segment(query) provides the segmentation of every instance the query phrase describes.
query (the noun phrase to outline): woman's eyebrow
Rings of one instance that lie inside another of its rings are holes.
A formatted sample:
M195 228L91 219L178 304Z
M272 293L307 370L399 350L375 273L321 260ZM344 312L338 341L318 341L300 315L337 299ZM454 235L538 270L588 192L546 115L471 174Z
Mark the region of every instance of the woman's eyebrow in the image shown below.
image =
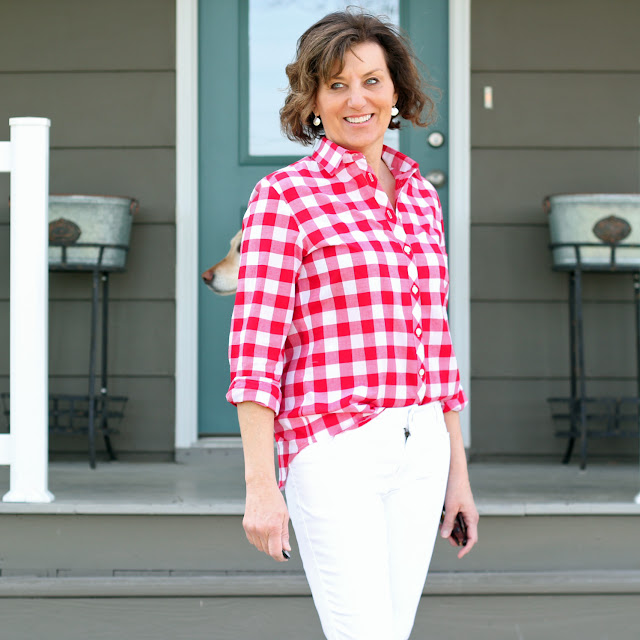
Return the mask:
M382 72L382 69L378 68L377 68L362 74L362 77L368 76L373 74L375 73ZM332 78L330 79L341 80L339 79L344 79L342 75L335 75L330 77Z

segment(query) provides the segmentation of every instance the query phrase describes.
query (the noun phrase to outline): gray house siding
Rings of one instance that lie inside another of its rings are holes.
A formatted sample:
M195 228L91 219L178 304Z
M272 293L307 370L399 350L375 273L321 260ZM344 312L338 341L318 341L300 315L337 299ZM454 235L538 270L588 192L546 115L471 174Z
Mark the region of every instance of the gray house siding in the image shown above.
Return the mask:
M640 5L623 0L565 0L558 2L472 0L472 231L471 239L473 452L479 456L558 455L565 445L556 439L545 398L568 393L567 277L551 271L546 222L540 203L546 194L567 191L638 191L638 116L640 101L640 48L637 38ZM115 445L119 452L169 457L173 449L174 418L175 270L175 4L173 0L115 0L110 3L28 1L3 3L0 33L0 139L8 139L8 118L19 114L51 117L51 191L132 195L142 202L135 220L127 273L111 277L110 392L131 397ZM592 393L634 393L635 364L625 340L633 335L630 277L589 276L585 282L588 391ZM88 361L89 276L85 274L51 274L50 386L53 392L85 392ZM0 390L9 390L9 356L9 244L8 175L0 174ZM591 451L619 456L637 448L626 440L594 443ZM84 438L54 437L51 442L53 452L85 451ZM495 109L482 108L482 87L493 86Z
M472 5L472 115L471 289L472 363L472 448L476 455L559 455L566 443L555 438L546 398L569 393L568 294L567 275L551 271L548 228L541 204L545 195L562 192L638 192L638 115L640 111L640 45L634 25L640 23L640 5L622 0L564 0L560 2L513 2L509 0L473 0ZM591 395L635 395L635 379L633 293L631 276L588 275L584 280L587 392ZM628 440L591 442L592 454L634 454L637 446ZM484 86L493 86L494 109L483 108Z
M9 139L9 116L39 116L51 118L50 192L134 196L142 205L134 220L127 272L111 276L109 379L109 393L127 395L130 399L114 445L119 453L137 452L166 457L172 454L174 433L175 283L175 2L171 0L116 0L109 2L27 0L3 3L0 29L0 139ZM91 281L90 274L53 273L50 279L50 392L86 393L87 383ZM9 384L9 175L0 176L0 391L8 390ZM84 451L87 445L83 437L51 437L52 452Z

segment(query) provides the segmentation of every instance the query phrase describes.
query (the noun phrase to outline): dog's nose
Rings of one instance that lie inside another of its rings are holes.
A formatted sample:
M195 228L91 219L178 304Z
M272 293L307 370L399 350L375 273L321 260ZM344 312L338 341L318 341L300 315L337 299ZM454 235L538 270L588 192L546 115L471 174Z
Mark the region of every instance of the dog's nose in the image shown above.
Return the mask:
M208 270L202 273L201 277L205 284L210 284L213 279L213 275L212 270Z

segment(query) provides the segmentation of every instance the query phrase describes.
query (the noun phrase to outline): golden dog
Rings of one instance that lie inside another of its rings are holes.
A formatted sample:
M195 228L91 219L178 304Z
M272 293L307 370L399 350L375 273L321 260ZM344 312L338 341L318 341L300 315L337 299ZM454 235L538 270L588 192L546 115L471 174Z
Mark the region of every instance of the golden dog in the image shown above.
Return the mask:
M230 241L230 249L227 255L219 262L202 273L202 278L205 284L215 293L221 295L229 295L236 294L240 257L240 249L242 236L242 232L240 229Z

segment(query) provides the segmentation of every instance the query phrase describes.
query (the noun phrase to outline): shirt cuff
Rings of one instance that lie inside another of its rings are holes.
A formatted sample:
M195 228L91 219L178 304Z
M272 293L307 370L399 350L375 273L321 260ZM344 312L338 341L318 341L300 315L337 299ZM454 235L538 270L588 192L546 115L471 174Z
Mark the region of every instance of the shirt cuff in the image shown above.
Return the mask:
M442 406L443 413L446 413L450 411L461 411L468 404L468 400L463 390L461 388L457 395L441 402Z
M236 377L231 384L226 395L227 401L235 405L242 402L251 401L270 409L277 415L279 411L281 400L281 391L279 385L272 380L265 378Z

